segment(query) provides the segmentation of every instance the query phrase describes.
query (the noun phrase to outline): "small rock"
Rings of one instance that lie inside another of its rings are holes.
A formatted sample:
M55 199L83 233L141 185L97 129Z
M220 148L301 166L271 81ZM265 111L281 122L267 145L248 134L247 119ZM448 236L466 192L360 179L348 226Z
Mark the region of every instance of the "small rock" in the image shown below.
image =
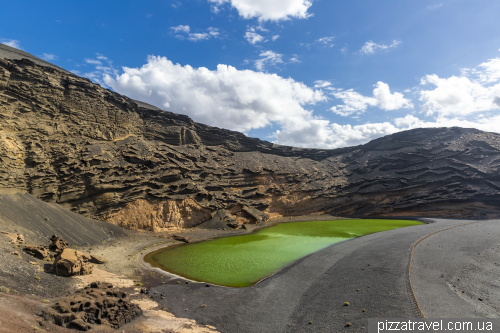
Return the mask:
M21 258L21 256L19 252L18 251L14 251L9 254L14 255L20 258Z
M190 241L188 237L180 235L171 235L172 239L179 241L186 242L184 243L189 243Z

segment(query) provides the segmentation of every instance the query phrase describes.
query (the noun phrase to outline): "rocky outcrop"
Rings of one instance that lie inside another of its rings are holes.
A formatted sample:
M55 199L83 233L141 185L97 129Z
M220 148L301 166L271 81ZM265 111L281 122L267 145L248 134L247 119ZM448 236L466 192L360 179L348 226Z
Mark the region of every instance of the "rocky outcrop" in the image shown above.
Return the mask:
M46 320L67 328L73 328L82 331L86 331L90 329L99 327L101 325L117 329L137 317L142 315L142 311L138 305L131 302L126 293L118 289L114 288L111 284L100 282L93 282L93 283L69 296L59 300L53 305L42 307L37 309L37 314L41 316Z
M48 202L55 202L83 215L103 220L131 229L159 230L192 227L211 220L213 215L221 209L228 211L236 221L236 226L264 221L270 217L325 213L347 216L417 215L459 217L500 217L498 202L500 196L500 135L472 129L454 128L417 129L390 135L360 146L331 150L286 147L247 137L242 134L197 123L186 116L160 110L105 89L86 79L49 67L40 66L29 60L0 60L0 187L26 191Z
M60 253L56 256L53 264L50 270L57 275L63 276L82 275L91 274L93 270L94 266L90 262L92 259L91 255L82 252L77 250L66 248Z
M61 238L56 235L54 235L50 238L51 244L49 245L49 249L52 251L56 252L60 252L62 251L69 246L68 242L65 241Z
M181 200L162 200L155 202L139 199L128 204L118 212L105 216L106 221L131 230L138 229L147 229L153 231L159 231L171 229L186 228L195 226L210 219L211 217L210 209L202 207L192 199L187 199Z
M40 246L26 245L23 249L26 253L35 257L42 260L48 258L50 255L49 251L44 247L42 246Z

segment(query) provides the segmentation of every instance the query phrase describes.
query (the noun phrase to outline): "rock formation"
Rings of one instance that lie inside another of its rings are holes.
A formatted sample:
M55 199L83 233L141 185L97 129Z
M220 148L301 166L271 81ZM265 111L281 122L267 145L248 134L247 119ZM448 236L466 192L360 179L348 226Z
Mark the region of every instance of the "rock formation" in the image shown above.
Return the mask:
M82 275L91 274L93 270L94 266L90 263L92 259L91 255L82 252L77 250L66 248L56 256L53 264L50 270L57 275L63 276Z
M52 251L56 252L60 252L62 251L69 246L68 242L65 241L61 238L56 235L54 235L50 238L51 244L49 245L49 249Z
M470 217L500 217L499 197L500 193L500 135L462 128L434 128L405 131L374 140L364 145L339 149L302 149L277 145L231 131L196 123L186 116L161 110L110 91L88 80L56 68L39 65L29 59L13 60L0 58L0 188L26 191L47 202L54 202L85 216L101 219L131 229L160 230L195 226L211 220L218 210L226 210L231 216L234 226L265 221L270 217L325 213L347 216L401 216L408 215Z
M31 255L39 259L43 259L41 260L48 258L50 254L48 250L44 247L42 246L26 245L23 249L26 253Z
M122 326L138 316L142 315L142 311L138 305L131 302L126 293L118 289L113 288L111 284L100 282L94 282L90 285L77 291L73 294L60 300L53 305L47 306L37 309L37 313L45 319L63 327L74 328L82 331L86 331L98 325L104 325L116 329Z

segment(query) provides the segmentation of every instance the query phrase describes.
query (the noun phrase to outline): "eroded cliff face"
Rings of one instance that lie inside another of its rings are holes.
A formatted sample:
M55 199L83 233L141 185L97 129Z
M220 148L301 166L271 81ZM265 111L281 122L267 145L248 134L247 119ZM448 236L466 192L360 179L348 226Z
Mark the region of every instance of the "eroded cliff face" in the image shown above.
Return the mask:
M200 206L193 199L175 200L168 200L153 202L143 199L139 199L129 203L122 209L105 217L106 221L130 230L144 229L156 232L188 228L196 226L211 219L211 210Z
M452 128L418 129L399 133L375 140L365 145L334 150L302 149L275 145L234 132L196 123L186 116L163 111L102 88L88 80L53 68L40 66L28 60L0 60L0 191L8 189L24 190L48 202L55 202L83 215L104 220L133 229L162 230L166 228L191 227L211 219L217 210L227 210L238 224L263 222L270 217L325 213L348 216L413 215L436 216L484 217L499 216L500 182L500 135L471 129Z

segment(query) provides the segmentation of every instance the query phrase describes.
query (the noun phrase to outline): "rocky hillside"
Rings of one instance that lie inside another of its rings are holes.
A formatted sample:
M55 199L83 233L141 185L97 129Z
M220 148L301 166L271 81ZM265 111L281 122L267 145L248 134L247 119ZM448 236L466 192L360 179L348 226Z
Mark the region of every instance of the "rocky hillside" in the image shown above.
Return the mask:
M113 92L73 74L33 60L7 57L0 60L0 193L11 191L25 191L45 201L58 203L80 214L114 223L131 229L142 228L157 230L164 228L193 227L214 218L234 226L264 221L273 216L289 216L320 213L349 216L401 216L406 215L472 217L500 217L500 135L471 129L453 128L417 129L383 137L364 145L334 150L302 149L277 145L245 136L240 133L196 123L186 116L164 111Z

